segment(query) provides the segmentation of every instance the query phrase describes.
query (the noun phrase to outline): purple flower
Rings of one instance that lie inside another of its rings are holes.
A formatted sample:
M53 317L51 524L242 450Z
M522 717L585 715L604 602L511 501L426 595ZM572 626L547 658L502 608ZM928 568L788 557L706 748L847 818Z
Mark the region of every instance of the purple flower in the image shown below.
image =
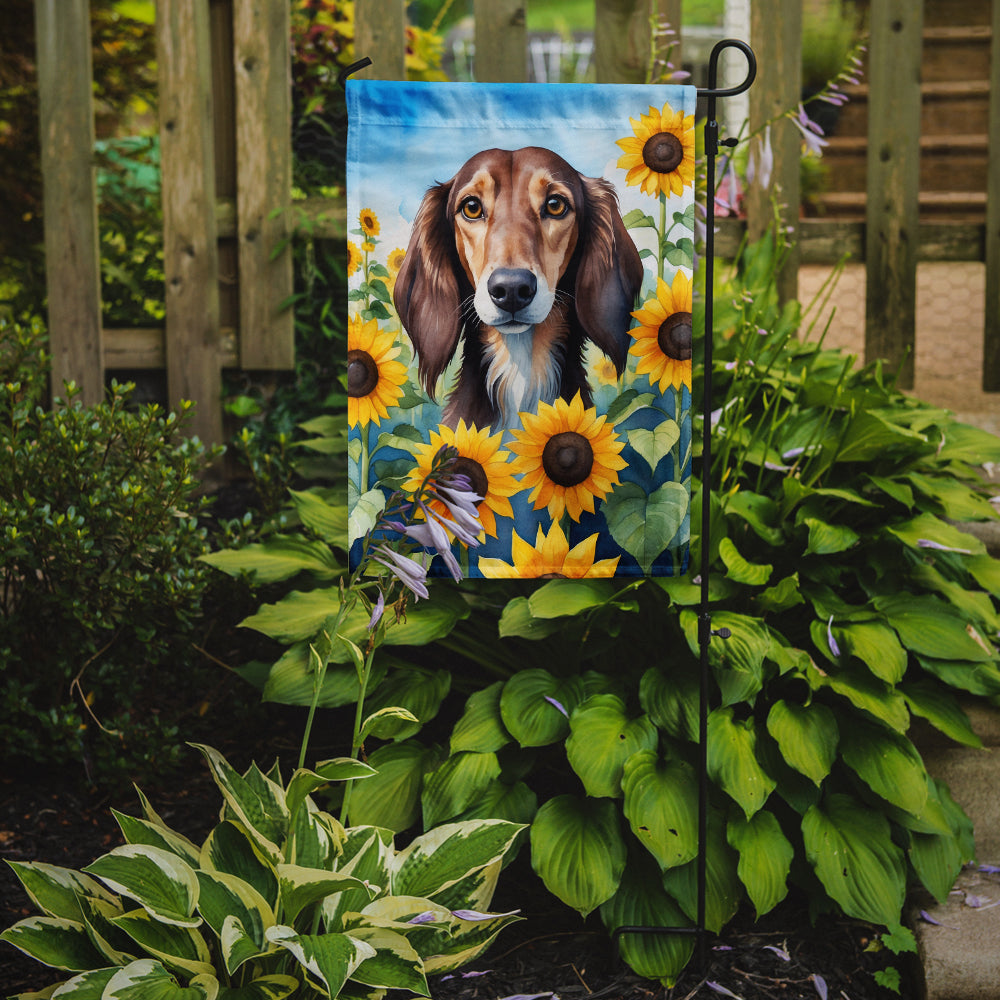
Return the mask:
M921 548L925 548L970 555L972 554L971 550L967 549L948 546L929 539L921 538L917 540L917 546Z
M419 598L427 598L429 594L426 585L426 569L422 564L411 558L397 553L386 545L380 545L375 551L372 558L377 562L391 570L398 579Z
M786 949L772 945L765 945L764 949L772 952L784 961L789 963L790 959L790 954Z
M827 1000L828 994L828 989L825 980L819 974L813 974L811 978L817 993L822 1000Z
M445 522L454 535L467 545L474 546L478 545L478 536L483 530L476 505L483 499L473 492L455 489L439 484L431 495L443 503L451 516L451 520Z
M383 593L379 589L378 598L367 626L367 630L370 632L375 628L381 619L384 612L385 604Z
M728 997L735 998L735 1000L742 1000L742 998L717 982L707 981L705 984L707 987L715 992Z
M747 179L749 184L758 183L763 190L769 187L774 165L774 156L771 143L770 124L765 129L763 135L756 137L756 142L751 143L747 169Z
M827 637L828 645L831 653L835 658L839 658L841 655L841 650L833 634L832 629L833 616L832 613L828 620Z
M543 699L552 705L562 714L568 718L569 714L566 709L558 700L551 696L545 695Z
M518 914L521 910L516 910L505 913L488 913L465 909L451 910L452 915L462 920L474 922L490 920L499 917L513 916Z
M435 552L441 556L452 578L457 581L462 579L462 573L458 562L451 548L451 544L444 526L450 523L437 515L428 508L423 507L427 519L423 522L409 525L404 530L405 534L420 545Z
M436 920L436 914L432 911L425 911L410 919L407 923L417 925L433 922Z
M818 156L822 156L822 149L829 143L821 137L824 135L822 128L808 116L800 102L797 115L789 113L789 117L801 134L808 151Z

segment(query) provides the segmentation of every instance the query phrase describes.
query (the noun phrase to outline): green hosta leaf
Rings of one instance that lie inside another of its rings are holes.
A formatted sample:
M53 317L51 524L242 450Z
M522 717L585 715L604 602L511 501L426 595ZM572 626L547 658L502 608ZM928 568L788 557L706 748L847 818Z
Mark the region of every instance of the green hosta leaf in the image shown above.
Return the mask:
M641 486L631 482L622 482L604 502L603 510L612 536L617 543L638 561L644 572L648 573L655 559L667 548L683 526L688 513L689 495L687 488L679 483L667 482L647 496Z
M907 521L889 526L885 529L909 547L920 550L925 542L973 555L984 555L986 551L984 543L971 535L929 513L923 513Z
M616 805L607 799L581 799L568 794L549 799L541 806L532 825L530 836L532 865L550 892L585 916L612 896L617 890L625 867L626 849L621 833Z
M981 662L937 660L931 657L918 656L917 659L922 669L951 687L966 691L974 695L991 696L1000 695L1000 669L993 663Z
M197 866L200 849L187 838L161 824L129 816L113 809L112 812L127 842L131 844L143 844L169 851L191 865Z
M495 753L462 752L450 756L438 769L426 776L421 799L425 829L456 817L471 805L500 774L501 770Z
M963 745L976 748L983 746L982 740L974 730L968 716L950 690L930 680L911 681L901 685L900 689L911 712L925 719L950 738Z
M327 990L330 996L338 996L343 986L363 961L375 957L376 951L372 946L347 934L335 933L316 935L299 935L289 926L278 925L267 930L267 937L270 942L289 951L314 980Z
M352 980L369 986L387 989L403 989L422 996L430 996L421 957L403 935L385 928L360 926L351 930L351 936L372 946L376 952L374 956L365 960L351 975Z
M809 778L818 786L830 772L836 757L839 733L834 714L828 707L817 702L803 705L778 699L768 714L767 729L778 744L783 758L792 767Z
M571 733L566 742L566 754L570 765L581 780L588 796L616 798L621 796L622 771L626 760L638 750L654 750L659 739L656 727L647 715L631 720L626 714L624 701L613 695L593 695L574 710L570 720Z
M392 739L395 735L404 733L410 735L421 727L420 719L406 708L394 706L379 709L365 718L359 733L360 739L365 740L371 735L379 739Z
M202 846L200 862L200 869L211 872L219 872L232 875L249 884L273 907L277 904L277 877L272 864L254 842L243 825L225 820L214 828Z
M187 975L209 975L213 973L210 952L202 935L196 929L163 923L152 917L144 910L138 909L113 918L112 923L123 931L148 953L161 961L170 968L183 971Z
M245 985L238 987L223 988L219 994L218 1000L284 1000L292 995L299 986L299 980L287 975L274 974L260 977Z
M841 907L848 916L887 926L898 924L905 895L905 867L902 852L892 841L889 824L884 815L843 794L832 794L822 803L810 808L803 819L802 828L807 858L827 892Z
M762 809L749 819L737 817L730 821L727 828L727 838L730 846L739 852L737 872L755 908L758 919L779 903L788 894L787 880L795 850L786 838L774 814Z
M204 754L212 772L214 779L228 806L249 832L269 860L276 862L280 856L279 845L287 832L288 812L285 802L285 794L281 786L265 778L255 783L243 776L239 775L217 751L205 745L192 744Z
M912 483L920 493L929 498L936 504L940 505L943 515L951 521L993 520L997 514L986 498L952 476L927 476L912 472L907 475L908 481Z
M89 896L113 903L116 899L97 880L75 870L38 862L7 861L9 865L36 907L48 916L59 917L78 922L84 917L78 897Z
M310 706L314 700L316 678L310 658L310 648L308 643L303 641L291 645L272 666L263 685L262 700L288 705ZM318 696L317 707L334 708L356 702L359 694L359 682L354 668L330 664L325 672ZM377 658L373 667L369 686L378 684L385 675L384 662Z
M227 921L237 921L239 925L237 939L241 941L248 939L251 945L250 954L239 954L232 946L224 947L227 969L231 976L242 962L263 952L266 948L264 933L267 927L275 925L275 918L271 906L251 885L233 876L222 873L199 871L198 876L200 886L199 911L211 928L225 945L227 936L232 938L235 932L231 929L226 936L223 931Z
M866 664L873 675L891 685L897 684L905 674L907 662L907 654L893 630L877 622L857 622L832 627L833 634L843 652L855 656Z
M963 560L966 567L978 584L995 597L1000 597L1000 560L988 555L981 555Z
M919 754L907 736L852 718L849 737L841 741L840 752L845 762L874 792L904 811L918 815L922 812L927 798L927 774Z
M625 763L622 784L624 795L623 811L634 834L664 870L686 863L696 856L698 851L697 782L690 766L678 760L661 760L651 748L634 754Z
M326 542L346 549L348 533L348 510L346 504L341 503L333 504L329 503L316 491L298 491L289 489L289 494L296 512L304 525Z
M918 445L926 443L926 438L922 435L890 422L871 411L861 411L852 420L849 428L844 436L837 454L837 462L868 461L879 458L889 449L897 446Z
M826 555L836 554L845 551L855 545L859 539L858 533L848 526L830 524L815 518L806 517L804 522L808 528L808 542L805 554Z
M511 738L503 724L500 709L500 697L503 687L503 681L498 681L473 694L468 699L462 716L455 725L451 736L450 747L452 754L461 751L494 752L509 743Z
M583 698L583 685L579 677L560 679L541 669L529 669L517 673L505 683L500 700L501 717L505 727L523 747L548 745L564 738L569 730L569 716Z
M680 429L676 421L668 419L660 423L652 430L641 428L637 428L627 431L627 435L629 446L642 457L653 473L660 460L668 454L680 438Z
M996 653L974 627L949 606L932 596L917 595L877 596L874 601L876 608L884 614L889 623L897 632L904 646L921 655L944 660L968 660L974 662L995 661Z
M725 507L726 515L740 518L750 526L756 535L772 547L780 547L784 540L784 532L782 527L780 509L777 503L770 497L742 489L725 499Z
M277 867L281 897L283 918L294 921L304 908L320 901L331 895L350 889L366 889L362 881L352 876L339 872L327 871L280 863Z
M352 544L374 528L384 509L386 496L379 487L368 491L357 498L349 513L348 528L348 545Z
M185 987L180 986L174 976L157 961L148 959L140 959L117 971L108 982L102 995L102 1000L216 1000L219 994L219 982L210 974L198 975Z
M910 834L909 860L925 888L942 904L946 902L957 877L966 859L963 854L958 838L953 833L935 834L914 832Z
M511 600L506 604L500 618L498 633L501 638L516 637L534 640L540 640L559 631L564 626L556 620L537 619L532 615L527 597L519 597Z
M753 717L740 722L733 718L733 708L713 709L708 718L708 772L713 781L717 784L739 804L748 818L761 808L776 784L758 763L756 753L757 739Z
M500 820L476 820L442 825L419 836L394 858L392 877L392 893L419 896L433 899L461 880L500 861L512 845L522 826Z
M417 668L395 670L385 681L376 688L366 702L366 708L373 712L384 708L402 708L410 712L418 721L411 722L401 719L394 721L386 719L380 726L380 738L406 739L416 734L422 725L435 717L444 698L450 689L451 675L449 671Z
M194 928L202 921L195 913L199 892L198 880L191 866L171 852L141 844L129 844L114 849L88 866L85 871L98 877L113 891L136 901L154 918L167 924Z
M758 594L754 599L761 612L766 612L780 613L805 602L800 590L799 576L797 572L784 578L777 583Z
M554 579L545 583L528 598L528 607L534 617L544 619L572 616L605 605L618 590L612 581L595 579Z
M20 921L0 933L0 940L7 942L47 966L68 971L80 971L105 966L105 960L94 947L83 924L66 918L34 916Z
M497 780L490 783L472 803L457 819L464 820L494 818L502 819L515 823L527 825L532 822L538 807L536 794L523 782L519 781L510 785L501 780Z
M723 537L719 543L719 555L726 567L728 577L738 583L750 586L762 586L767 583L774 568L771 564L754 564L747 561L739 552L736 546L729 537Z
M325 542L311 541L301 537L275 535L260 543L252 543L235 550L223 550L206 554L198 558L231 576L249 575L254 583L262 585L289 579L300 573L308 573L320 580L333 579L345 571L336 559Z
M639 697L640 705L657 726L676 739L697 741L699 726L699 680L694 672L677 663L669 669L651 667L643 675L640 682Z
M826 687L899 732L905 732L909 724L909 714L902 696L899 692L871 675L867 670L844 667L831 674L823 675L813 667L806 676L814 688Z
M750 616L727 612L717 612L712 615L712 630L729 629L729 638L713 637L708 649L708 659L723 694L723 704L729 705L752 700L762 686L764 662L771 648L770 634L762 622ZM680 621L692 653L696 657L701 655L698 637L698 616L692 611L681 612Z
M376 775L352 788L350 803L350 818L352 825L370 825L400 832L412 826L420 816L420 798L425 772L434 768L438 761L437 753L415 741L406 741L381 747L369 756L369 762L376 770Z
M726 841L726 828L722 815L713 811L709 816L707 828L706 871L705 926L714 933L719 933L724 925L733 917L745 893L737 873L737 857ZM697 920L698 902L698 859L668 870L662 876L664 888L679 904L686 915L692 920Z
M640 857L630 858L616 893L600 907L600 914L606 928L612 933L620 927L683 927L691 925L689 919L662 887L655 867ZM660 982L670 988L690 960L694 947L694 935L672 934L625 933L619 939L620 955L637 974Z

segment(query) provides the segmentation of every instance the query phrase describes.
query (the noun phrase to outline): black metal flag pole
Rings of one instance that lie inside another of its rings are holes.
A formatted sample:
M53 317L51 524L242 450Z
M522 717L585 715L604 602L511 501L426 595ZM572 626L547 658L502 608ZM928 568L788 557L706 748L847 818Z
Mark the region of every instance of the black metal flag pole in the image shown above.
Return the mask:
M720 141L716 110L716 98L735 96L748 90L756 76L756 58L750 46L741 40L723 39L715 45L710 55L708 73L708 88L698 88L697 95L707 99L707 117L704 133L707 174L705 260L705 320L703 398L702 503L699 628L698 633L700 656L699 735L699 775L697 886L697 917L695 927L621 926L612 933L616 943L622 934L693 934L697 936L698 962L702 970L706 968L705 938L707 879L707 819L708 811L707 726L710 672L709 667L709 648L712 637L728 638L729 629L712 630L709 606L710 537L710 494L712 382L715 198L715 167L720 145L735 146L738 140L731 137ZM718 59L725 48L737 48L745 54L749 71L742 83L730 88L717 88Z

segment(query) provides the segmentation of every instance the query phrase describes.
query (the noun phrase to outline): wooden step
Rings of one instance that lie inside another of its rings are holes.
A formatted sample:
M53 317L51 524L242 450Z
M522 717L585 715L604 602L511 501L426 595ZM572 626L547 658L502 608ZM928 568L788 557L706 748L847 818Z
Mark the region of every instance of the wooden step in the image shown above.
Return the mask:
M937 192L921 191L919 195L919 213L922 220L943 220L981 223L985 217L986 203L986 192ZM849 192L829 192L817 196L815 200L825 217L862 220L866 217L867 196L863 191Z
M990 52L992 33L990 25L958 26L949 26L926 27L923 33L923 51L921 63L921 78L926 83L961 80L988 80L990 75Z
M924 13L923 18L925 28L951 25L959 21L965 25L987 25L991 23L991 0L924 0Z

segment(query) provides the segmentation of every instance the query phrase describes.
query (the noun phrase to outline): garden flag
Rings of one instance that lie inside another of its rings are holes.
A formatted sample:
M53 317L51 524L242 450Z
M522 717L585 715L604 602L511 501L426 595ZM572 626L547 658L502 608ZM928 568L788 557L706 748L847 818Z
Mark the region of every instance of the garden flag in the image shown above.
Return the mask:
M481 545L460 553L469 577L677 575L687 570L691 462L692 278L694 260L695 88L678 86L405 83L348 80L349 486L353 561L389 490L417 488L443 444L458 449L458 465L480 497Z

